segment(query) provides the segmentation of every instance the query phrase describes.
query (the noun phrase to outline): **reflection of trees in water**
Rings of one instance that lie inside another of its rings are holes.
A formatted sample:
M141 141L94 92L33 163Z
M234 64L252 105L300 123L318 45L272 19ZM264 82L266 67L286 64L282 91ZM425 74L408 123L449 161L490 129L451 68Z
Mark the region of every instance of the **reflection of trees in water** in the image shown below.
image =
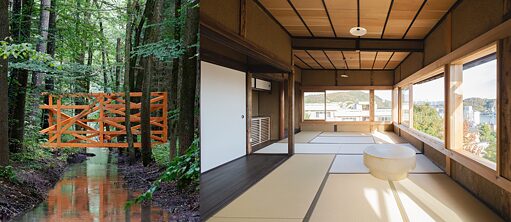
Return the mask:
M111 156L108 151L100 149L89 149L89 152L95 153L96 156L79 165L75 165L68 169L63 179L56 184L55 188L50 191L48 195L47 204L42 213L36 213L36 215L30 215L29 218L37 218L41 221L106 221L168 221L170 216L168 212L149 205L140 206L135 204L128 209L124 208L125 203L137 195L123 187L124 183L122 179L117 173L116 158Z

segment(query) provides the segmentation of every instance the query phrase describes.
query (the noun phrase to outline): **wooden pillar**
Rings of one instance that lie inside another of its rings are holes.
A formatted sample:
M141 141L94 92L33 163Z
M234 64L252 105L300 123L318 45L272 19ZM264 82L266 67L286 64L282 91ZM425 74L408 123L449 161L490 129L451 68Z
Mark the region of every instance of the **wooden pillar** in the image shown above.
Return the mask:
M375 106L374 101L375 103L374 96L374 90L371 89L370 91L370 95L369 108L370 120L371 122L375 121L375 117L374 119L375 113L375 109L374 111Z
M445 96L445 144L446 148L451 150L462 149L463 145L463 103L462 80L462 73L463 69L462 64L448 64L444 66ZM446 172L449 176L451 172L450 163L451 163L450 156L446 155Z
M409 127L412 128L413 128L413 85L410 85L409 88L409 100L408 98L409 104Z
M498 55L497 60L498 64L497 73L497 82L498 86L497 91L497 153L497 174L505 178L511 180L511 105L511 84L510 86L511 78L511 37L499 40L497 49ZM508 9L511 14L511 3L508 2Z
M392 119L393 123L399 124L399 104L398 106L399 100L399 90L398 88L394 88L392 91Z
M248 72L246 74L246 151L247 155L252 153L251 138L251 133L252 109L252 73Z
M279 139L281 139L281 140L285 138L285 95L285 81L284 79L281 83L280 81L279 90Z
M295 73L294 66L292 66L292 71L289 73L288 78L288 131L288 155L293 155L294 153L294 147L295 143L294 136L294 120L295 115L294 111L295 97Z

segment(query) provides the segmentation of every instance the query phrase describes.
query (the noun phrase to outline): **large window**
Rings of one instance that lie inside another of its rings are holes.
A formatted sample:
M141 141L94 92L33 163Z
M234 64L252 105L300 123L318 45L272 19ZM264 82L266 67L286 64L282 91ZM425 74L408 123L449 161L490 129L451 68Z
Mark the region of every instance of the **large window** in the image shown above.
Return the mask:
M375 90L374 93L374 120L377 121L392 121L392 90Z
M463 149L473 154L496 163L496 134L497 124L496 117L497 73L497 63L494 54L463 65L463 118Z
M444 91L444 79L443 74L418 83L413 85L413 128L432 136L443 140L445 138L444 131L444 96L445 98Z
M370 105L369 103L370 97L369 90L326 90L326 121L369 121L370 117L369 109Z
M304 95L304 120L324 120L325 118L325 92L305 92Z
M409 88L407 87L403 88L401 88L401 124L409 126L410 124L410 109L409 97L410 99L409 92Z

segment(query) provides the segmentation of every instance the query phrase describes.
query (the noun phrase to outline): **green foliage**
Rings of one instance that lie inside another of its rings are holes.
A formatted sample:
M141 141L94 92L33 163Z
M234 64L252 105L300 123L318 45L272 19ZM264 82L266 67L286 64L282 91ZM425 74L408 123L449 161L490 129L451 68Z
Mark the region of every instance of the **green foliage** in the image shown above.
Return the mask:
M491 128L489 124L480 124L479 129L480 141L489 143L489 146L485 148L483 157L493 162L496 162L496 132L494 132Z
M444 121L442 117L438 113L435 109L428 104L422 104L420 105L414 105L413 118L413 127L418 130L427 134L438 138L444 140Z
M162 173L159 179L154 182L148 190L139 196L135 199L127 202L126 207L130 207L131 205L140 203L144 201L152 199L153 194L158 190L162 182L175 181L180 189L183 189L187 187L193 187L198 190L198 188L200 177L200 154L199 139L197 136L190 147L184 155L176 157L170 164L166 171Z
M0 165L0 178L3 178L15 183L19 182L15 172L14 171L12 166L8 166L2 167Z
M168 166L169 164L169 152L170 154L169 148L169 144L167 143L162 143L164 144L159 144L155 146L152 150L152 153L156 163L160 166Z

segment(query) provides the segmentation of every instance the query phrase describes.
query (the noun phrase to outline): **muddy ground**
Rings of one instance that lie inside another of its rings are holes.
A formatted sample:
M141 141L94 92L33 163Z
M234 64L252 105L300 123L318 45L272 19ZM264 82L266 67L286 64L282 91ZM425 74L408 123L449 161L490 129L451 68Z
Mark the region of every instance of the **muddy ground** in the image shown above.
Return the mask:
M21 164L16 162L12 163L13 168L16 173L16 181L11 181L4 178L0 178L0 221L7 221L35 207L47 198L48 193L60 179L64 173L66 168L69 164L83 162L88 157L84 154L71 154L65 161L58 158L61 154L56 152L52 158L41 160L37 163L38 167L28 167L24 164Z
M174 182L168 182L162 184L161 188L154 193L152 204L171 212L171 221L200 221L199 208L199 194L198 190L191 189L185 190L179 190ZM119 164L118 162L119 171L124 178L127 188L135 192L144 192L149 188L152 182L159 178L160 174L166 169L153 165L144 167L140 161L132 165L128 165L127 158L123 156L119 156Z

